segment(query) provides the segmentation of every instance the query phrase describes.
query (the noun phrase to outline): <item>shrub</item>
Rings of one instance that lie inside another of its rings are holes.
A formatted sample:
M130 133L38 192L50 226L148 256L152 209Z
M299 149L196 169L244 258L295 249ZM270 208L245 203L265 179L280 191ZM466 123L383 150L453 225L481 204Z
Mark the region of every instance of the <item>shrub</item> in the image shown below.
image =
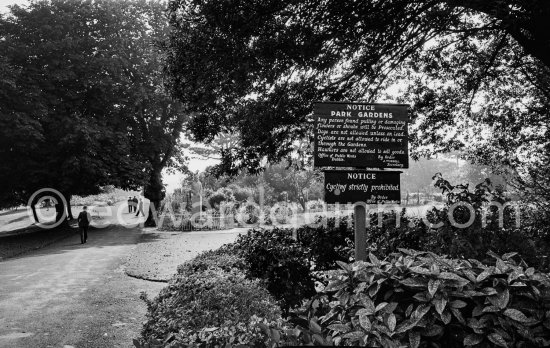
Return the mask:
M550 271L550 219L546 213L529 206L505 206L508 201L499 190L493 190L489 180L475 186L472 191L468 185L452 185L439 176L435 176L436 184L445 194L447 200L446 205L440 208L433 207L428 213L426 221L420 218L407 216L406 211L374 213L369 215L369 224L366 231L366 244L369 251L384 258L401 248L430 251L440 254L445 254L455 258L473 258L486 263L495 262L487 256L487 252L492 251L499 254L515 252L529 264L541 271ZM334 226L334 218L328 220L328 228L309 229L305 234L309 236L304 239L304 247L312 246L312 255L325 255L326 262L320 262L323 266L337 260L345 261L354 256L354 237L352 221L342 220L338 226ZM470 203L475 216L472 224L464 229L452 224L449 218L449 212L453 204L458 204L453 215L457 223L466 223L470 218L470 210L459 204ZM504 206L501 225L499 221L500 211L494 206L490 206L488 202L495 202ZM516 209L520 209L521 226L516 227ZM440 227L434 228L429 223L441 223ZM332 240L324 236L336 236ZM315 252L315 249L324 250L324 252ZM395 224L398 216L400 224Z
M319 212L324 210L326 205L326 204L324 201L320 200L311 200L313 201L308 201L306 204L306 208L311 212Z
M432 228L421 219L407 216L405 210L370 214L366 238L368 251L385 258L396 252L401 248L428 251L449 255L455 258L473 258L489 264L494 263L494 259L487 257L487 252L492 250L500 254L512 252L517 252L519 257L540 270L547 270L550 251L550 226L543 223L543 219L536 220L532 217L520 228L509 228L513 223L512 211L506 209L503 229L496 224L498 211L494 210L488 212L487 226L483 228L481 215L489 186L478 186L475 192L459 190L453 194L472 203L476 212L476 219L473 225L462 230L451 225L448 218L448 207L440 208L433 208L429 215L433 222L439 218L444 222L442 227L438 229ZM353 218L340 219L338 225L335 218L328 218L325 227L304 226L297 229L298 242L292 240L292 229L275 229L271 231L256 230L245 237L241 237L236 244L242 256L250 263L251 267L247 274L266 280L268 289L279 301L285 311L298 305L311 294L314 282L326 283L317 275L318 271L334 268L337 261L350 262L354 257L354 243ZM457 208L457 222L470 218ZM525 211L536 216L531 208ZM396 224L396 217L400 217L400 225Z
M211 194L208 198L208 200L210 207L219 209L220 205L224 202L229 202L234 200L233 193L228 189L223 188L225 189L219 189Z
M284 203L279 203L269 210L269 214L270 218L274 224L287 224L292 221L292 219L296 217L295 211L296 212L298 211L297 206L294 204L283 202Z
M366 239L367 251L386 257L400 248L408 248L426 250L433 236L429 233L429 229L422 220L405 215L406 211L404 209L400 212L391 211L369 214L366 232ZM315 270L326 270L336 267L336 261L350 262L354 260L354 236L353 215L339 219L329 218L325 220L325 226L314 227L304 226L297 229L298 240L304 248L308 249L309 259L314 262ZM400 221L400 225L396 224L398 216Z
M264 206L261 213L261 219L260 221L265 225L272 225L273 223L270 212L271 208L267 206Z
M183 216L176 213L169 213L171 214L165 213L161 213L160 217L159 215L159 219L158 226L159 230L172 231L181 231L182 229L182 224L184 220Z
M183 269L175 276L153 301L148 300L146 296L142 295L148 306L147 320L142 330L141 339L134 342L136 346L143 347L147 345L163 347L192 346L211 347L222 342L232 342L239 338L247 343L254 341L257 337L255 331L248 327L252 317L256 316L270 321L280 319L280 310L271 296L261 285L259 281L247 279L244 274L236 269L225 271L220 268L214 267L201 271L189 273Z
M176 348L198 347L196 348L219 347L273 347L268 343L271 341L261 328L263 326L267 327L270 333L269 326L278 327L282 327L282 325L276 322L269 322L264 319L252 316L248 323L229 323L225 326L204 328L200 329L182 329L177 333L169 335L163 342L156 340L150 340L148 344L142 340L134 340L134 345L138 348L145 348L164 347Z
M202 272L208 269L219 269L228 272L234 269L240 270L242 271L247 269L246 262L241 258L235 255L231 255L232 251L229 246L222 246L222 248L206 251L198 255L194 258L182 264L177 267L177 275L183 277L191 275L198 272Z
M181 201L173 200L170 202L171 206L172 212L176 213L180 212L180 211L182 207L182 203Z
M470 190L469 185L452 185L438 174L433 177L436 181L435 186L441 189L447 200L446 204L442 209L433 208L428 215L428 219L432 222L441 222L442 226L435 230L431 229L432 242L426 245L422 250L429 250L439 254L447 254L453 257L473 258L485 262L492 261L486 257L488 251L499 253L517 252L525 260L535 267L542 270L548 270L548 261L545 256L550 254L550 230L548 218L541 219L532 215L541 215L534 207L524 206L511 206L501 190L493 189L491 182L487 179ZM473 223L465 228L460 228L452 224L449 218L449 210L455 205L453 216L459 225L468 222L471 213L468 208L459 204L467 204L473 208ZM492 202L503 206L502 211L490 205ZM516 224L517 212L521 215L521 226ZM499 218L502 212L502 220Z
M261 209L258 205L254 204L248 204L248 202L242 203L237 211L237 215L236 218L239 223L243 223L249 225L255 225L260 223L260 218L262 217L262 213Z
M234 197L235 201L240 202L246 202L249 198L254 196L254 189L250 187L244 187L240 186L237 184L230 184L227 188L231 191Z
M521 217L522 224L521 229L521 233L514 233L514 236L521 237L521 244L517 242L515 243L523 245L529 240L529 253L522 249L523 250L522 255L528 264L535 266L539 269L549 273L550 269L550 214L548 211L538 208L523 205ZM516 241L509 243L506 239L506 244L511 244Z
M334 268L337 260L350 261L349 255L353 249L353 245L349 238L353 238L353 232L347 219L343 219L341 224L337 225L334 218L328 220L328 228L303 226L296 230L297 240L292 239L293 229L287 228L274 228L270 230L258 229L250 229L246 235L240 235L236 241L225 248L245 259L248 268L245 272L250 277L263 279L268 290L279 302L286 314L290 308L295 308L315 293L315 283L324 279L317 276L318 271Z
M295 308L315 293L315 282L325 283L325 279L318 276L318 272L335 268L338 260L348 262L353 260L354 246L353 242L354 234L351 218L343 218L337 223L335 218L328 218L325 226L314 227L306 226L296 229L297 241L292 238L293 229L275 228L271 230L257 229L249 230L246 235L240 235L235 243L231 246L236 254L244 259L249 268L245 273L250 277L263 279L266 283L266 287L279 302L285 314L290 308ZM371 216L372 226L367 233L367 244L372 251L383 251L383 255L388 255L399 247L417 246L416 239L422 232L421 228L413 229L403 226L399 229L391 226L390 220L395 222L395 216L390 213L379 215L375 214ZM385 222L378 228L378 218ZM429 235L424 235L424 239L428 239Z
M323 294L312 300L304 308L302 322L307 324L299 326L304 342L313 342L317 344L360 345L375 347L426 347L430 346L441 347L544 347L550 345L550 304L548 276L513 261L514 254L503 255L502 259L494 254L495 266L487 266L475 260L460 260L441 257L429 252L418 252L404 249L382 262L370 253L369 262L358 262L351 264L339 263L341 269L329 273L330 281Z
M330 218L326 220L326 227L320 225L316 227L308 226L303 226L297 229L296 233L298 238L298 242L306 249L308 258L313 263L315 271L326 270L336 267L336 261L342 261L349 262L354 247L353 245L354 233L351 219L346 218L342 219L336 224L336 218ZM317 222L321 222L320 218Z
M429 233L429 229L421 219L407 216L405 208L401 212L393 211L370 214L366 235L366 239L367 251L371 252L382 257L386 257L402 248L426 250L428 242L432 240L433 236ZM399 224L395 221L399 220Z
M291 308L299 306L303 300L315 294L315 285L307 255L308 251L292 239L291 230L275 228L271 230L252 229L245 235L240 235L237 240L232 246L237 254L245 260L249 267L246 272L249 277L263 279L268 290L279 302L285 313Z

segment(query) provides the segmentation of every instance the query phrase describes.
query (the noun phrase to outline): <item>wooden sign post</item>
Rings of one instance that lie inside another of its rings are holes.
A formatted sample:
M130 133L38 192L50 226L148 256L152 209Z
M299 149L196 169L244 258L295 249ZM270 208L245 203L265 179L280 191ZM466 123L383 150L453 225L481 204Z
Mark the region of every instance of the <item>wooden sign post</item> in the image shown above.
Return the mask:
M353 171L325 171L325 202L330 204L333 203L354 203L355 252L355 260L366 260L366 208L367 204L400 204L401 197L400 192L400 171L363 171L355 170Z
M400 171L365 171L366 168L382 169L386 168L401 169L409 167L408 135L408 105L398 104L374 104L343 102L322 102L314 104L314 167L322 167L325 171L325 200L327 204L340 203L354 203L355 260L366 260L366 204L401 204L400 185ZM329 170L330 167L338 167L355 168L352 170Z
M366 261L366 206L362 205L354 205L354 233L355 255L355 260Z

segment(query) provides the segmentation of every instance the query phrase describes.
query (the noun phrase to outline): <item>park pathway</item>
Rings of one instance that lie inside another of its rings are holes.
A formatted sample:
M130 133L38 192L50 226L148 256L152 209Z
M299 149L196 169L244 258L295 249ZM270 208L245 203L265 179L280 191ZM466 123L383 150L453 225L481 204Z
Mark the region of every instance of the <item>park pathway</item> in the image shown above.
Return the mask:
M140 291L144 291L153 297L166 284L149 282L128 277L123 273L123 263L126 256L138 243L141 231L137 228L128 228L120 226L112 226L107 228L90 230L88 243L81 245L78 233L42 249L0 262L0 347L132 347L132 338L137 337L145 312L145 305L139 298Z

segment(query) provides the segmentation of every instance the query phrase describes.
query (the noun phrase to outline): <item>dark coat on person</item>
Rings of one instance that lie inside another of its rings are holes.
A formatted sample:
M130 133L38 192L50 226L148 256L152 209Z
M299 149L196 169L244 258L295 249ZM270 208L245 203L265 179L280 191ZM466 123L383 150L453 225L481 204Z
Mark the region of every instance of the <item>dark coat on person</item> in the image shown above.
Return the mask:
M80 212L77 219L78 221L78 226L81 227L88 227L90 224L91 216L87 211L84 211Z

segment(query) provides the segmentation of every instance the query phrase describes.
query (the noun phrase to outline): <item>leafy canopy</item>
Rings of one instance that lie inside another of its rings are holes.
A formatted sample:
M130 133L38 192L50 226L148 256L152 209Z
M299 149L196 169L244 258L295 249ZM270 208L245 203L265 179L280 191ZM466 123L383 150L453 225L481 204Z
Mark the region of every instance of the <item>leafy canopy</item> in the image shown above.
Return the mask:
M0 161L3 165L0 178L3 184L0 193L5 204L23 203L34 190L44 187L53 187L67 194L87 195L97 193L101 186L110 185L130 189L153 186L157 193L161 190L160 175L162 168L172 165L177 157L176 148L185 116L181 111L181 104L171 99L163 88L162 71L162 53L156 42L166 35L167 26L163 4L151 1L73 1L56 0L30 3L27 7L12 6L9 14L0 18L0 95Z
M298 139L311 139L312 133L307 121L312 111L312 102L319 100L362 100L373 102L385 99L410 103L415 124L412 134L413 157L460 149L464 157L479 163L494 166L514 176L516 184L536 197L548 199L550 177L542 169L550 163L550 146L548 142L548 84L550 57L549 2L537 0L514 1L426 0L413 2L404 0L370 1L264 1L244 0L200 1L177 0L170 3L170 20L173 30L167 50L169 56L166 67L172 90L195 113L190 126L196 140L210 142L219 134L238 134L238 146L222 150L221 170L233 174L240 168L255 170L261 167L262 160L277 161L293 152ZM401 90L396 100L385 93L390 86Z

